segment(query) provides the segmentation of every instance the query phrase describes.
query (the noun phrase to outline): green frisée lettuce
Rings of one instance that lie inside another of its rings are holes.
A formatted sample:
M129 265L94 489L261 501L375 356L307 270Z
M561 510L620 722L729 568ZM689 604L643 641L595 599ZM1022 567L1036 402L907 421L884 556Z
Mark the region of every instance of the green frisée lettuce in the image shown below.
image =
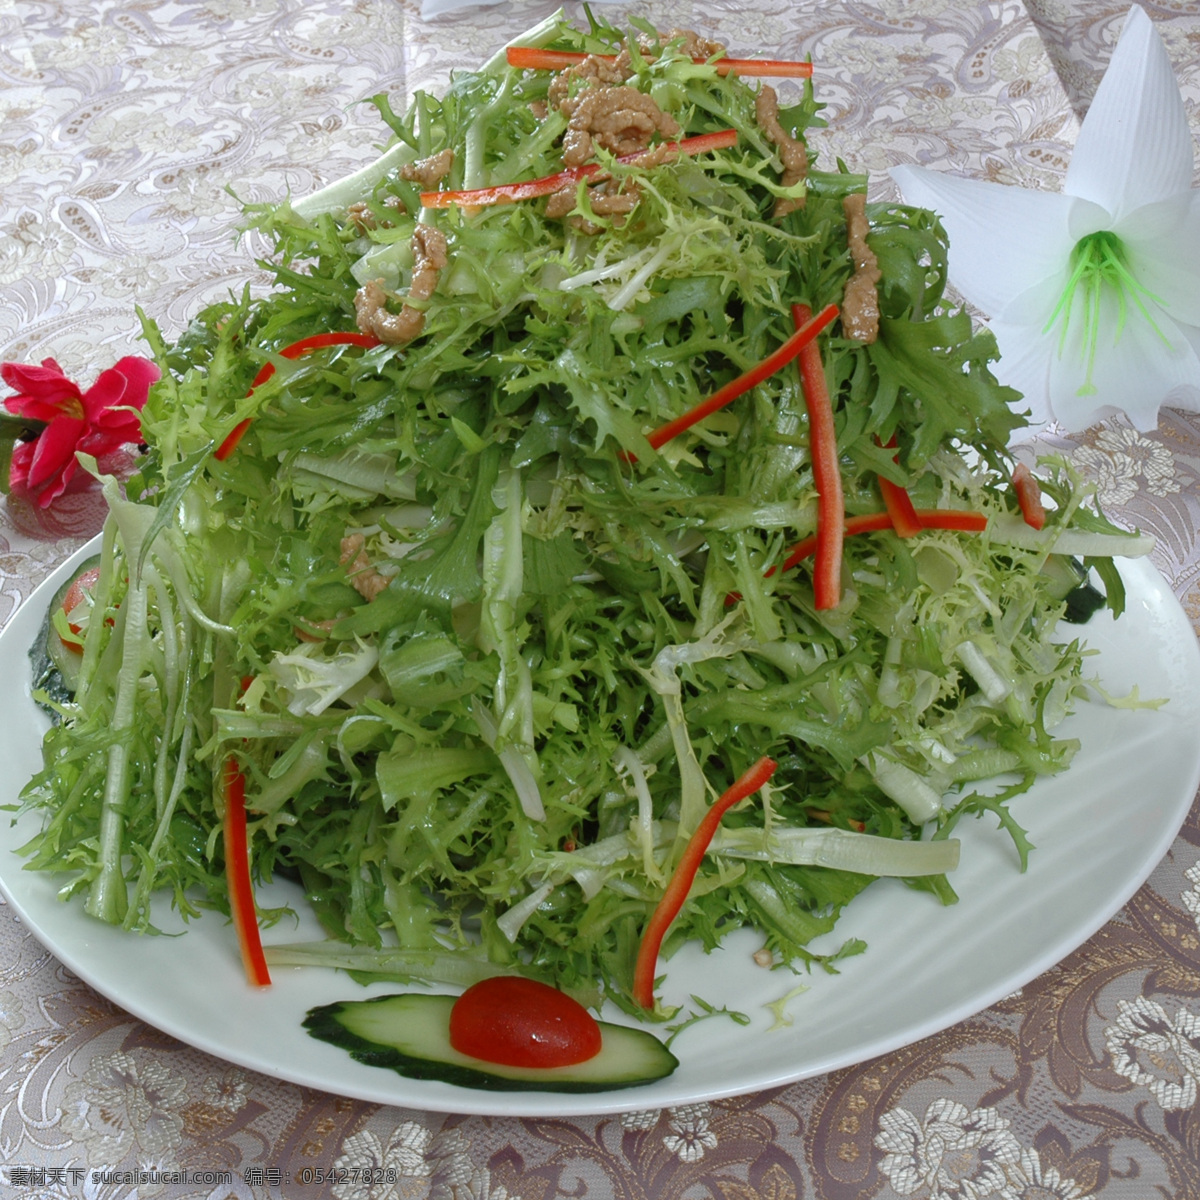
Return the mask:
M756 118L757 89L643 30L656 52L632 51L627 86L653 99L685 138L734 129L734 145L642 166L599 149L606 193L579 179L568 218L547 215L547 200L423 207L419 191L487 187L560 173L566 122L550 95L553 73L511 69L501 56L399 114L375 98L395 141L373 167L308 199L252 211L278 286L206 307L173 343L147 318L144 332L164 371L142 414L148 452L122 494L115 482L76 690L45 739L45 764L22 798L46 819L23 853L96 917L148 931L152 896L165 891L183 914L230 907L222 835L222 766L232 758L244 778L253 876L298 880L330 940L267 950L271 962L331 965L367 976L466 984L490 973L519 972L637 1012L630 989L641 932L711 800L764 754L778 767L757 796L730 811L663 946L717 946L730 930L753 925L782 964L837 963L808 945L875 876L896 875L950 903L960 818L990 813L1025 859L1030 841L1006 805L1040 776L1066 769L1077 746L1053 730L1086 690L1083 645L1059 624L1076 575L1063 556L1085 556L1120 607L1112 554L1145 553L1149 540L1112 527L1064 461L1039 467L1052 512L1041 532L1022 524L1007 447L1018 397L993 379L994 340L944 303L947 240L932 213L893 204L866 205L878 267L879 337L862 342L835 323L821 338L847 518L882 513L881 476L905 489L918 510L968 510L987 519L982 532L927 527L903 539L889 528L845 537L840 604L817 608L810 560L779 570L791 546L815 532L818 510L805 397L790 365L656 451L647 436L762 361L794 333L790 306L840 304L852 270L844 203L866 180L836 169L784 184L780 154ZM404 341L281 353L311 335L354 330L359 288L378 279L391 315L410 308L420 329ZM583 32L556 20L536 32L540 45L614 53L624 34L599 22ZM418 294L417 227L444 237L446 262L429 294ZM799 138L821 118L808 84L780 106L780 123ZM450 149L449 173L434 185L415 183L401 168ZM625 188L628 212L606 213L602 199ZM248 420L233 451L214 454Z

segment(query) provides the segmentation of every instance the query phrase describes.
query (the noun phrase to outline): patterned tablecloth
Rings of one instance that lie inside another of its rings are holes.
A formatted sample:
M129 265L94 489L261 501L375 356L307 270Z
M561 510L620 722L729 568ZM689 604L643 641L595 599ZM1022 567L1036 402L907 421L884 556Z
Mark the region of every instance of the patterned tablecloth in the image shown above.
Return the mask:
M367 1196L547 1200L551 1197L719 1197L725 1200L886 1197L1058 1200L1200 1196L1200 811L1195 809L1150 881L1102 931L1044 976L963 1024L886 1057L770 1092L655 1111L572 1119L479 1118L362 1104L253 1074L163 1037L80 984L13 917L0 915L0 1159L5 1195L71 1197ZM231 233L242 203L303 194L371 159L383 132L372 107L354 102L385 88L400 98L444 82L452 65L476 62L552 7L531 2L423 13L407 0L0 0L0 359L28 362L51 356L83 379L138 346L137 303L174 333L204 301L262 281L249 247ZM662 27L691 25L739 50L814 56L830 127L814 139L824 163L838 155L871 173L875 195L888 195L887 167L912 160L1019 185L1059 189L1074 136L1121 25L1124 3L1099 0L762 0L656 1L642 10ZM1200 623L1200 418L1167 411L1153 435L1109 423L1061 445L1099 482L1101 499L1116 516L1157 536L1155 563ZM90 529L96 514L84 498L47 525L16 505L0 506L0 624ZM1200 128L1200 20L1194 0L1148 3L1177 68L1194 128ZM180 1171L177 1177L92 1176L99 1169ZM384 1167L383 1182L365 1183L360 1167Z

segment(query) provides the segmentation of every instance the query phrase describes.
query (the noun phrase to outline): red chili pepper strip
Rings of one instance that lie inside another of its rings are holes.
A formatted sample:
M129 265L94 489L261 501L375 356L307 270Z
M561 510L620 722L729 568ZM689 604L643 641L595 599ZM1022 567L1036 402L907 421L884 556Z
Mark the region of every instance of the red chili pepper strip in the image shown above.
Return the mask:
M887 511L891 514L893 527L899 537L911 537L919 533L922 527L907 491L881 474L878 478L882 495ZM894 435L888 444L888 448L893 448L898 443ZM898 462L898 455L892 460Z
M879 481L883 499L892 517L892 524L898 536L907 538L918 534L922 527L906 490L885 477L880 476Z
M703 858L723 816L728 809L758 790L770 779L778 764L764 755L712 804L691 836L659 902L650 918L641 941L634 971L633 996L635 1003L648 1010L654 1007L653 989L657 959L664 936L686 900Z
M250 870L245 803L245 778L233 755L225 760L223 776L224 805L223 838L226 875L232 919L236 930L243 963L249 983L258 987L270 986L271 981L259 933Z
M1025 523L1036 530L1044 529L1046 514L1042 500L1040 487L1036 478L1025 464L1018 463L1012 474L1012 483Z
M299 340L278 351L279 356L288 359L295 359L311 351L336 345L351 345L372 348L380 344L380 340L371 334L359 333L332 332L313 335ZM235 426L213 454L218 461L225 461L232 453L251 424L251 418L246 418ZM273 375L276 369L274 363L268 362L258 372L251 384L248 395Z
M763 59L720 58L712 64L721 76L734 72L749 76L768 77L810 78L813 73L813 65L809 62ZM534 47L510 47L506 50L508 65L518 69L545 70L560 70L576 65L589 55L582 52L551 50ZM612 61L614 55L595 55L591 57ZM693 60L700 64L707 63L709 59L700 57Z
M471 208L517 202L552 194L582 180L607 178L608 174L600 163L589 163L536 179L473 189L422 192L419 199L423 207L434 209L448 208L454 205ZM694 156L731 147L737 143L737 130L729 129L701 135L666 144L666 150L656 145L650 151L676 155ZM635 165L648 151L643 150L617 158L618 163Z
M844 534L850 536L862 533L893 529L890 513L884 512L848 517L844 521ZM793 546L778 569L788 570L816 552L819 542L819 533L808 536ZM773 574L776 568L771 568L766 574Z
M838 316L838 306L830 304L818 315L806 323L758 365L724 386L708 398L673 420L653 431L646 439L655 450L720 409L795 359L810 342ZM635 461L633 455L626 455L628 461Z
M422 192L419 197L423 207L437 209L458 205L462 207L479 207L518 202L551 194L600 173L602 169L600 164L593 163L566 169L557 173L531 180L480 188Z
M929 509L914 510L923 529L936 529L975 533L982 532L987 528L988 518L982 513L969 510Z
M214 453L214 457L219 461L225 461L233 452L252 423L251 418L245 418L234 427Z
M814 578L815 607L818 611L836 608L841 599L841 568L845 520L843 494L832 406L820 351L816 342L812 341L802 349L797 361L809 419L810 454L818 500L817 544ZM806 305L796 304L791 307L795 328L800 329L811 320L811 309Z
M942 529L966 532L982 532L987 526L987 518L984 514L967 510L935 509L914 510L922 529ZM884 512L847 517L845 521L845 534L849 535L894 529L891 514ZM819 534L813 534L794 545L780 566L779 570L788 570L817 550ZM775 572L773 567L767 574Z

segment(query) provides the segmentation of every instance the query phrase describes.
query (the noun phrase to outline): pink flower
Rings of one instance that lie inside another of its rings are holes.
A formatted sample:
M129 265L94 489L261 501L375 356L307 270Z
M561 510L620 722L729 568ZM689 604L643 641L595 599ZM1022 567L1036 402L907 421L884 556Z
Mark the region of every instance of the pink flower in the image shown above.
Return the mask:
M34 440L20 443L14 448L10 472L10 487L31 497L43 510L66 491L77 469L76 451L99 457L141 440L140 415L151 385L160 378L160 371L150 360L129 355L103 372L86 392L65 376L56 361L47 357L39 367L11 363L0 364L0 377L17 393L3 400L8 412L46 424Z

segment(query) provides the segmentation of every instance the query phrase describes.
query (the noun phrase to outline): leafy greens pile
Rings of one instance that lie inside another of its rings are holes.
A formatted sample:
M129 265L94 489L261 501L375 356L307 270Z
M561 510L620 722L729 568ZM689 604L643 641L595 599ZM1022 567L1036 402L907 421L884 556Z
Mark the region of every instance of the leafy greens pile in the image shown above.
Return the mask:
M643 29L655 51L633 53L629 85L652 95L688 136L735 129L734 146L645 168L599 155L615 180L635 177L641 196L627 217L596 214L581 182L576 207L593 228L545 215L546 201L426 209L397 164L453 149L446 189L501 184L560 172L565 117L544 104L553 74L493 62L398 115L375 98L396 139L374 172L302 202L255 212L278 288L206 307L174 345L144 326L163 372L142 417L148 452L124 491L107 482L111 510L74 694L62 698L25 806L45 809L45 827L25 849L31 867L62 872L93 916L145 930L152 895L165 889L184 913L230 908L222 827L227 759L243 776L253 875L298 879L332 940L273 958L460 983L515 969L629 1008L632 968L645 922L708 801L764 753L780 764L768 787L728 816L664 949L752 924L780 963L813 961L809 943L875 875L894 873L950 902L955 822L989 810L1029 850L1006 799L1069 762L1075 744L1050 733L1082 686L1082 647L1055 634L1068 589L1054 565L1071 538L1101 566L1131 541L1105 522L1061 463L1042 482L1055 504L1041 533L1021 522L1006 445L1018 419L988 369L995 342L943 303L948 247L934 215L894 204L868 204L882 315L876 342L853 342L835 324L820 340L834 410L846 514L880 513L880 476L906 488L917 509L971 509L989 518L987 531L876 532L846 537L841 604L817 611L809 562L773 571L818 521L804 397L793 365L656 452L646 435L760 361L792 334L791 304L838 305L852 269L842 200L867 182L843 170L810 170L806 182L784 188L777 151L755 120L756 88ZM403 301L413 273L411 238L418 220L445 235L448 257L416 338L404 345L332 346L290 360L279 351L311 335L355 329L355 292L372 279ZM613 54L623 34L597 22L585 33L560 23L539 32L542 44ZM808 85L779 119L799 137L820 120ZM365 562L380 591L368 601L353 576ZM240 422L251 422L234 452L213 452ZM1002 772L1016 782L1003 790L969 788ZM776 199L803 196L804 204L776 218Z

